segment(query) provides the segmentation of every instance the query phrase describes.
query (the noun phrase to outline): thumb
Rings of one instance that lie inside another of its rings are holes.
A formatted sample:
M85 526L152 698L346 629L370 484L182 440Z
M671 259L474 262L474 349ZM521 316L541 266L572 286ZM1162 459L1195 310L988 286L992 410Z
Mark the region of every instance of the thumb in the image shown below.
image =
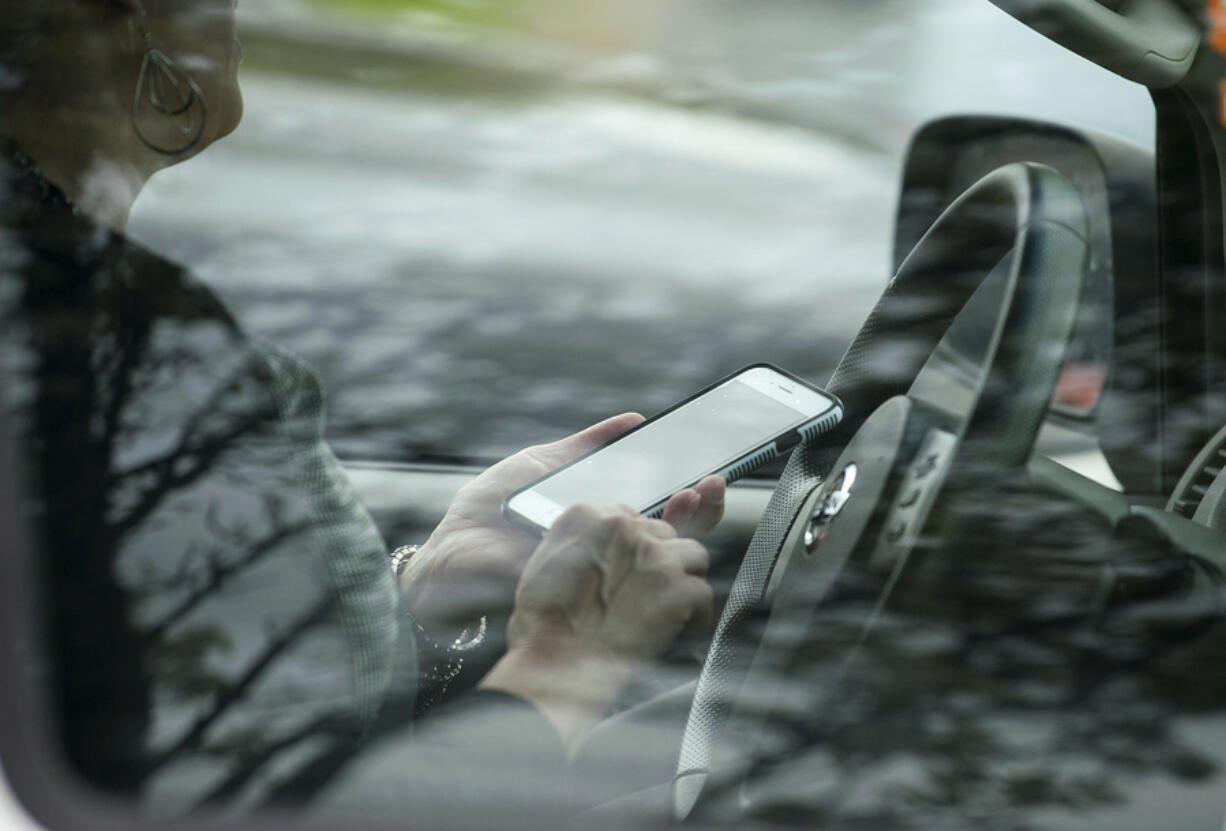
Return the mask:
M605 420L572 435L555 442L540 446L539 453L541 460L556 466L563 464L621 435L647 420L639 413L625 413Z

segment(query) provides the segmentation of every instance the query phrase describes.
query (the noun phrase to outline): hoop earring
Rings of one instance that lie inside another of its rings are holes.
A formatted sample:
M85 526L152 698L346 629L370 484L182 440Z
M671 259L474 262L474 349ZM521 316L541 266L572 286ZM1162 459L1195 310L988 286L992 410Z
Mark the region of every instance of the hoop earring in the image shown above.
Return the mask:
M137 137L151 150L164 155L178 155L193 149L203 137L207 116L207 108L204 95L198 84L166 54L152 46L150 36L146 32L144 36L146 47L133 99L131 121ZM152 138L140 124L142 104L146 104L156 115L163 119L168 135L164 141Z

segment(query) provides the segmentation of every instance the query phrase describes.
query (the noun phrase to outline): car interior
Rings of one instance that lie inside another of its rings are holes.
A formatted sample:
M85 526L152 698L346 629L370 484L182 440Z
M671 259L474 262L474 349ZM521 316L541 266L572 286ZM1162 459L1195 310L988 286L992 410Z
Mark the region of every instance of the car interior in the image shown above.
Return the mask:
M1226 6L1200 0L991 0L999 9L1078 56L1149 90L1158 125L1153 152L1104 132L1016 115L965 113L928 121L910 136L897 187L890 281L829 378L810 378L841 398L847 418L833 433L804 441L785 462L730 486L725 518L709 540L719 619L708 642L669 652L665 677L683 691L668 704L681 751L612 786L577 822L598 827L1012 828L1221 829L1226 818L1226 157ZM0 759L13 791L40 827L91 828L136 821L132 806L95 793L71 777L38 717L37 634L28 600L36 552L25 532L12 448L4 446L0 487L0 674ZM346 471L387 539L421 540L479 468L467 459L346 459ZM620 703L605 732L651 728L657 685L644 684ZM226 827L296 827L300 819L269 813Z

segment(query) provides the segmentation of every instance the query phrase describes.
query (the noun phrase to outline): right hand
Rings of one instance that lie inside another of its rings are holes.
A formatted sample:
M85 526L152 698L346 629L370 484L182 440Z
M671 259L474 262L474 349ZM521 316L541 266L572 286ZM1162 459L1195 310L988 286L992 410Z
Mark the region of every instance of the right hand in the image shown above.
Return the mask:
M666 522L644 518L628 508L576 506L561 515L528 562L517 590L515 609L508 628L508 652L481 685L518 695L537 705L551 719L570 747L603 713L636 670L659 657L688 626L707 626L712 615L712 593L706 578L709 557L701 543L678 537L675 528Z

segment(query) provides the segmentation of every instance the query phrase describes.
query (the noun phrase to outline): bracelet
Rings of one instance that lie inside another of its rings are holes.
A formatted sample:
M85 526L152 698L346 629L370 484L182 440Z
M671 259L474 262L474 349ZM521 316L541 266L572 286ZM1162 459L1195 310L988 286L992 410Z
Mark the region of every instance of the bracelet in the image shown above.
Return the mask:
M439 644L414 617L412 620L417 634L436 653L444 656L467 653L479 648L485 641L488 631L488 617L482 614L479 620L463 628L450 644ZM421 545L406 545L397 548L390 553L390 565L394 576L398 582L408 561L420 550Z
M390 566L397 581L401 577L403 569L410 559L419 551L421 546L417 545L405 545L397 548L392 551L389 556L390 560Z

